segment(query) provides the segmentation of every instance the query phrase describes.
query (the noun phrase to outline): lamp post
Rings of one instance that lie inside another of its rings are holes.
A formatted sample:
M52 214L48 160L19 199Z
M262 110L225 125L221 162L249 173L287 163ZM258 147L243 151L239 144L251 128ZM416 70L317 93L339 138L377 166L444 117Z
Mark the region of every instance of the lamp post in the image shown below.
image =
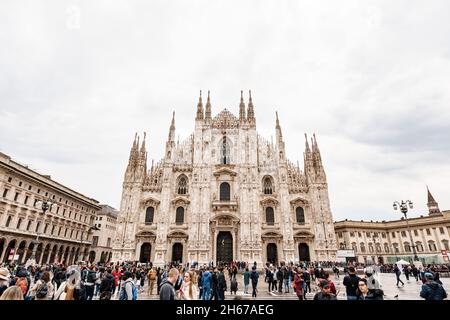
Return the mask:
M26 264L28 265L37 263L36 262L36 256L37 248L39 243L40 229L41 226L39 225L37 230L36 231L36 238L34 242L33 243L33 250L31 255ZM52 206L56 204L56 202L50 201L49 199L46 199L42 200L37 200L34 206L40 206L40 210L41 209L44 216L47 211L51 211Z
M400 210L403 214L405 218L409 235L411 243L410 247L412 247L413 248L414 260L418 262L419 259L417 255L415 245L413 241L412 235L409 224L407 215L408 209L412 209L413 205L412 201L408 200L404 201L402 200L400 204L398 201L394 201L393 206L394 210L398 210L400 207Z
M89 228L86 233L87 235L86 240L88 240L89 234L90 232L94 230L97 231L101 229L99 228L95 225L90 227ZM82 231L80 243L80 254L82 254L83 246L83 235L84 231Z

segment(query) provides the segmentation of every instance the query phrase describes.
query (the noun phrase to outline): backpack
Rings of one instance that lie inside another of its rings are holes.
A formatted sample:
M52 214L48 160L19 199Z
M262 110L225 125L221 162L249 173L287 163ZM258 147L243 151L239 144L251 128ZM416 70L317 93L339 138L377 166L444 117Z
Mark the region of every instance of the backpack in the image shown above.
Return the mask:
M132 287L132 300L137 300L138 296L137 291L135 284L131 281L128 282ZM126 288L126 282L122 288L121 287L121 291L120 295L119 300L128 300L127 292L126 291L125 286Z
M37 298L41 299L46 297L48 293L48 287L47 283L43 283L37 290L35 296Z

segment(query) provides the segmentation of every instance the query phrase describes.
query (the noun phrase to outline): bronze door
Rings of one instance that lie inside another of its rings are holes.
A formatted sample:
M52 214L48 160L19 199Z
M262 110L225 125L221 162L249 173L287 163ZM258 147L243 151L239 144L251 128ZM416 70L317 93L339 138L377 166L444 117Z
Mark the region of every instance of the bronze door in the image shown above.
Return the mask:
M218 236L217 237L217 256L216 260L217 264L223 263L227 263L227 264L233 261L233 243L232 236L230 232L219 232Z

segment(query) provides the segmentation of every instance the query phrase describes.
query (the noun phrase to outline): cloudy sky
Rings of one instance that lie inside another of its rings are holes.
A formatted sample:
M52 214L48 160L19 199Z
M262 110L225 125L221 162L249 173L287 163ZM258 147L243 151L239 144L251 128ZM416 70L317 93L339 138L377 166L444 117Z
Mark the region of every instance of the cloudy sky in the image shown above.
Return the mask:
M450 209L448 185L450 176L450 1L315 1L288 0L282 1L82 1L10 1L0 2L0 150L20 162L82 193L119 208L122 180L134 133L148 131L149 158L161 159L172 112L176 111L177 134L182 141L192 132L199 90L211 90L213 114L226 107L237 115L241 90L252 90L258 131L268 139L274 134L275 110L279 113L288 156L293 161L303 163L304 133L316 133L328 178L331 207L336 220L349 219L380 220L400 217L392 208L393 200L410 199L416 204L411 216L426 214L426 187L427 183L442 209Z

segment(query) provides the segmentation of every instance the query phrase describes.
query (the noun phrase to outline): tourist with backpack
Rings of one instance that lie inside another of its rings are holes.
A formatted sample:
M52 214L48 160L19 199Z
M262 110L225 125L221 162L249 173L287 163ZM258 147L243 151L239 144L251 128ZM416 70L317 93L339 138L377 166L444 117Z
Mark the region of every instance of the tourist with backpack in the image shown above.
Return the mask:
M30 291L29 295L36 300L51 300L53 296L54 291L54 287L50 280L50 272L46 271L44 271L39 279L30 290Z
M93 266L92 266L85 270L84 271L84 275L83 280L86 300L92 300L92 299L94 295L95 283L97 279L97 277L96 273L93 269Z
M128 271L125 271L123 275L124 282L122 283L119 295L119 300L137 300L137 290L134 282L133 279L132 273Z

